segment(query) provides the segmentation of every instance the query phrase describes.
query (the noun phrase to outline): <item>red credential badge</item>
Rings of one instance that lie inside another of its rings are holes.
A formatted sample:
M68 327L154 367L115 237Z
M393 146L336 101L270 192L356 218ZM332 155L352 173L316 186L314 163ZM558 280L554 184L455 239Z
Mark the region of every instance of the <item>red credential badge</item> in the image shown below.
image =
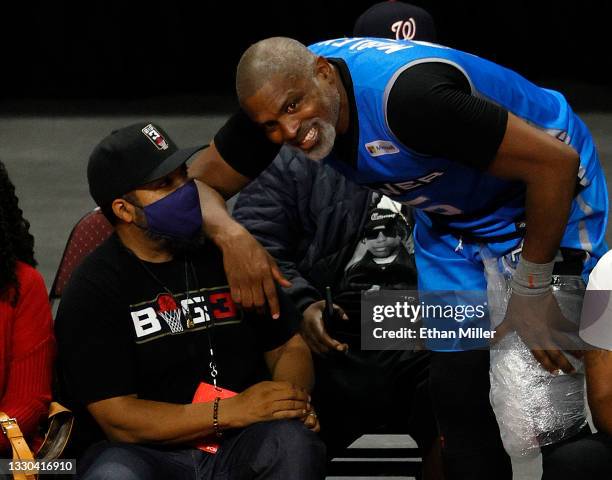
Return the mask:
M213 402L217 396L222 399L230 398L238 394L237 393L229 390L218 387L216 389L213 385L203 382L198 387L194 395L192 403ZM197 444L196 447L208 453L214 454L218 451L219 445L217 439L213 434L204 438L201 443Z

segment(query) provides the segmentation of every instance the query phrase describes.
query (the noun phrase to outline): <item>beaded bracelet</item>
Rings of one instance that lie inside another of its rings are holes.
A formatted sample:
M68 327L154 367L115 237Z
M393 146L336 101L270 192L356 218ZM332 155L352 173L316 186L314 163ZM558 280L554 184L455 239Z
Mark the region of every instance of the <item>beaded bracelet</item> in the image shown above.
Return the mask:
M220 428L218 420L218 409L219 405L220 397L216 397L214 401L213 408L213 426L215 434L218 437L222 437L223 433L220 429Z

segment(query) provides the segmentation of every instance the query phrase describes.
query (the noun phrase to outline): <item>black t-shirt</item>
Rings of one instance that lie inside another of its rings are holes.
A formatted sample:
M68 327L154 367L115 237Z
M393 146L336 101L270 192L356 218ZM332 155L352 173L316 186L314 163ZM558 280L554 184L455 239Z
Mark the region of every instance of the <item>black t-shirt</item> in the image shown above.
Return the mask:
M281 306L281 318L277 320L240 310L232 301L224 272L221 254L213 244L207 243L186 263L182 256L165 263L141 262L121 244L117 236L113 235L86 259L74 273L63 295L56 321L56 333L59 350L60 371L66 400L84 414L87 403L117 396L137 394L139 398L182 404L190 403L200 381L212 382L209 369L209 337L214 349L220 386L238 392L269 377L262 353L280 347L296 333L299 315L288 298L278 289ZM189 305L190 316L185 314L184 305Z
M387 106L389 127L396 137L407 147L422 154L442 156L482 170L486 169L494 157L505 133L508 112L501 107L471 94L469 83L461 71L446 63L430 62L416 65L407 69L399 75L390 91ZM263 130L248 119L247 115L240 111L233 115L215 136L215 145L226 162L239 172L253 179L270 164L280 147L267 142ZM337 66L349 97L351 113L351 129L345 134L337 137L335 149L339 159L353 165L358 132L350 73L344 62L338 59L329 59ZM237 143L236 139L246 140Z

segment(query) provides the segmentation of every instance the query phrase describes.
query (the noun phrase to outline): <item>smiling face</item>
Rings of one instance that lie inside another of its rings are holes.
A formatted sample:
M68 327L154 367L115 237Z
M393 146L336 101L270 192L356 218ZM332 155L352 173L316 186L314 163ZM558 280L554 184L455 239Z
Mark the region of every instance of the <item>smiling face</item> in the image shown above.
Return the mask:
M323 58L321 63L317 62L316 74L311 78L303 78L275 76L254 94L243 101L243 107L252 120L263 127L268 138L275 143L288 145L301 150L312 160L321 160L330 153L334 145L340 110L340 94L336 86L333 68Z

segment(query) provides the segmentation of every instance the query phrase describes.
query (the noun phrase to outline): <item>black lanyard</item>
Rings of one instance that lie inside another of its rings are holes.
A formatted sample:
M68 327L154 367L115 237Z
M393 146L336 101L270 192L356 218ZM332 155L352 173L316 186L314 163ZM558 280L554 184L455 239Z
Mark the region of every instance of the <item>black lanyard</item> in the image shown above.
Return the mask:
M187 329L193 328L194 324L190 306L193 303L190 296L189 279L189 269L196 283L196 291L200 292L198 278L192 262L188 260L187 255L184 255L184 262L185 284L185 296L187 301L186 305ZM208 341L210 359L209 366L210 373L215 389L219 390L217 384L218 370L215 358L214 346L214 329L215 325L214 316L208 314L211 324L205 329ZM167 294L171 296L177 306L182 310L173 293L147 266L135 253L126 247L129 253L136 259L143 269Z

